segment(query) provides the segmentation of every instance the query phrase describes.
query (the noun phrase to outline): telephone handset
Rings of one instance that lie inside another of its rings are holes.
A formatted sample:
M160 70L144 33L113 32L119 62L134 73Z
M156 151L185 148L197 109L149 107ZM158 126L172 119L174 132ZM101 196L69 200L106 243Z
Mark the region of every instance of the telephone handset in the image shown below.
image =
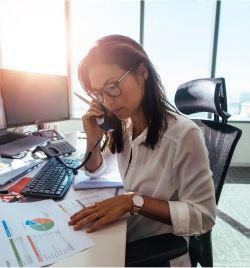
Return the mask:
M52 139L44 146L37 146L33 153L35 153L39 151L43 151L49 158L54 156L58 156L67 154L71 154L77 150L66 140L56 131L52 129L48 129L50 130L45 130L34 132L33 131L32 135L46 137Z
M96 120L100 128L105 131L112 131L116 130L116 125L114 121L111 117L107 115L107 111L105 107L102 104L102 109L105 114L103 117L97 117Z
M97 122L101 129L103 129L105 131L112 131L116 130L116 125L114 121L111 117L107 115L107 110L102 104L102 111L106 113L105 114L103 117L97 117ZM90 102L86 99L80 95L74 92L75 95L79 98L86 103L90 105Z

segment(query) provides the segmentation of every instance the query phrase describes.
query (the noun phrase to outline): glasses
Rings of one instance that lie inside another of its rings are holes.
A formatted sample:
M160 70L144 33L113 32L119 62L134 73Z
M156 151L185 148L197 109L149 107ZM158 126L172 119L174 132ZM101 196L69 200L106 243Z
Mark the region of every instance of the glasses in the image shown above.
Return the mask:
M103 93L110 97L117 97L121 95L121 90L118 84L133 68L133 67L128 71L120 78L116 81L107 84L99 91L92 91L88 92L88 96L89 96L93 99L100 103L102 103L104 102L104 98Z

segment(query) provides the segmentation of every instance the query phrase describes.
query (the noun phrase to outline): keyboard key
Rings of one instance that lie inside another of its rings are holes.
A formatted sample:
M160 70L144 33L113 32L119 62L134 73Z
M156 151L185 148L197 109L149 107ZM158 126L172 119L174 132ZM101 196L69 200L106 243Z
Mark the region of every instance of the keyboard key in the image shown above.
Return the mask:
M66 186L69 180L69 179L68 175L66 175L64 180L60 183L60 186Z

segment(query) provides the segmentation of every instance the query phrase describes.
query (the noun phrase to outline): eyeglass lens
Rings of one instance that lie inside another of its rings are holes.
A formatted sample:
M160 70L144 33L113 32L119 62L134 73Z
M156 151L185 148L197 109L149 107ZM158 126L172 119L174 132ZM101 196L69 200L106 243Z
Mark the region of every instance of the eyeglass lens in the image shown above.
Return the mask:
M116 84L110 83L112 84L108 84L105 86L104 87L102 91L107 95L111 97L118 97L121 93L120 89L117 84ZM98 101L103 102L104 99L103 94L101 91L93 91L88 94L93 98Z

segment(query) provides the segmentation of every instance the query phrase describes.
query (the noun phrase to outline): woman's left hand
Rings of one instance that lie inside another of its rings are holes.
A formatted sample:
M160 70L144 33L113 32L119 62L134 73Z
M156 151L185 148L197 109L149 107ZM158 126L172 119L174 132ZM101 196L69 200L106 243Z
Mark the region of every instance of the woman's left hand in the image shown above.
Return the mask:
M126 213L133 209L133 204L132 199L135 193L127 193L107 199L92 206L84 208L70 217L71 220L67 223L70 225L77 224L74 226L74 230L78 230L80 229L89 223L96 220L96 221L89 229L88 227L87 233L92 232L102 225L114 221L118 219Z

